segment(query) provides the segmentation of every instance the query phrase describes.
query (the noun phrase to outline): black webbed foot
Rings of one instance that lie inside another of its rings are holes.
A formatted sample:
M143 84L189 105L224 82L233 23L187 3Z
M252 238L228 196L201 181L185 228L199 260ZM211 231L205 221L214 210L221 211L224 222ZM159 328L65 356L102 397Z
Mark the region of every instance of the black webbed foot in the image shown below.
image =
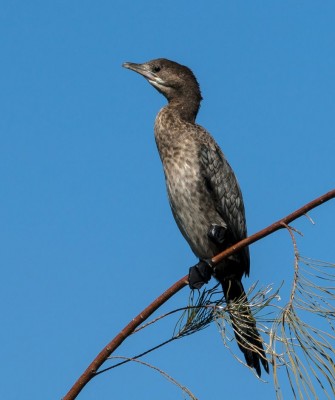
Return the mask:
M189 287L193 290L194 289L199 289L206 283L208 283L211 278L212 272L212 268L211 264L209 260L200 260L199 263L194 266L190 267L189 271L189 275L188 279L189 283Z
M209 229L207 234L210 239L215 243L217 244L221 244L223 243L225 239L225 235L227 230L227 228L220 225L215 224L211 224L210 229Z

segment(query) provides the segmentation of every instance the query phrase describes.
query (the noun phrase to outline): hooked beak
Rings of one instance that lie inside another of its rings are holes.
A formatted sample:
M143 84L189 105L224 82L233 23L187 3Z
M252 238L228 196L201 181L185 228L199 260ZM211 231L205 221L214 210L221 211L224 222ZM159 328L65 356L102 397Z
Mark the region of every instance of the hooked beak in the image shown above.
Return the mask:
M152 79L156 77L154 73L151 72L148 65L146 64L139 64L128 62L126 62L122 64L123 67L129 69L138 73L148 79Z
M151 84L158 84L163 85L164 83L162 79L158 77L155 73L151 71L151 69L149 65L145 63L141 64L134 63L128 62L126 62L122 64L123 67L131 70L138 73L148 80Z

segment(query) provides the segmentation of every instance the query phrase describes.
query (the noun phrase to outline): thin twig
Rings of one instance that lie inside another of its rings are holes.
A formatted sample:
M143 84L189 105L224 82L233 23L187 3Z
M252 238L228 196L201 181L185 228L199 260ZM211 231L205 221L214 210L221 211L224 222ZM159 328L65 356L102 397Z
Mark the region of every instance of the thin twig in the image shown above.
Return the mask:
M104 369L100 370L95 374L98 375L115 368L127 363L131 361L136 361L140 358L159 348L164 346L179 338L175 337L173 337L145 351L140 354L137 355L130 358L124 357L123 356L124 360ZM117 358L122 358L120 357L114 357L112 356L108 358L110 359Z
M158 372L169 381L171 382L178 387L193 400L197 400L197 399L190 390L186 387L182 385L177 381L165 372L159 368L153 365L140 360L138 360L135 358L129 358L121 356L112 356L108 358L114 359L113 358L117 359L121 359L125 360L117 365L119 365L127 361L130 361L135 362L148 367L157 371Z
M171 297L187 285L188 281L188 276L186 275L174 284L147 307L126 326L97 356L75 383L67 394L63 398L63 400L74 400L89 381L96 375L98 370L101 366L108 358L135 329L142 323L155 311ZM289 223L305 214L312 209L335 197L335 189L312 201L294 212L278 221L266 228L252 235L227 249L223 252L212 258L213 265L227 257L247 246L261 239L282 228Z

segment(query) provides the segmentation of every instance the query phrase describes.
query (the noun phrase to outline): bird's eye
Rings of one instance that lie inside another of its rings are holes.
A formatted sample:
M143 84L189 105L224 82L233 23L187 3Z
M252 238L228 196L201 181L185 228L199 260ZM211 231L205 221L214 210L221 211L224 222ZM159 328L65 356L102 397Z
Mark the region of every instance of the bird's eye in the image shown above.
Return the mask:
M156 73L160 71L162 69L158 66L154 66L153 68L153 72L157 72Z

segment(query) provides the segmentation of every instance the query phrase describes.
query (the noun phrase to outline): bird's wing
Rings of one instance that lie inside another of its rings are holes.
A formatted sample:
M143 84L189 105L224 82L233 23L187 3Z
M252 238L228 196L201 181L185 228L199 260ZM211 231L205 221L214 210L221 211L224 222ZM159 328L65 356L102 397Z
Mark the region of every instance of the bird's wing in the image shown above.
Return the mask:
M228 230L228 235L231 239L231 244L235 243L243 239L247 236L245 213L244 205L241 191L235 175L231 167L225 158L219 147L214 140L205 140L200 147L201 172L204 179L204 184L209 194L213 200L217 211L227 226ZM249 274L249 249L245 247L241 254L245 268L244 273Z

